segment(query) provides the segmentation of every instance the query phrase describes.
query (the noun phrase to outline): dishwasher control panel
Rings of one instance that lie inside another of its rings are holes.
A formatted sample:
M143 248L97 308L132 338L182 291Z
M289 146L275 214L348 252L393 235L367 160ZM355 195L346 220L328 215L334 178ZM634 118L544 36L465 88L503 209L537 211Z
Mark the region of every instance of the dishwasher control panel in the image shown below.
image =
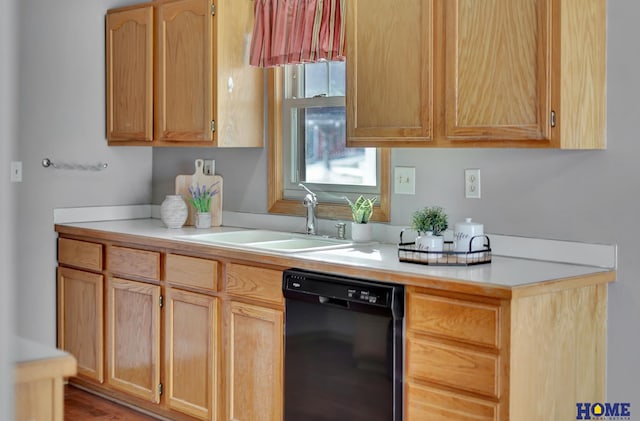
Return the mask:
M330 275L300 272L290 272L286 271L284 276L283 287L283 291L295 291L299 293L321 296L333 299L364 303L377 306L388 307L390 304L392 292L391 288L385 284L380 284L349 278L337 277Z
M373 304L375 304L379 302L381 298L378 294L373 293L369 290L353 288L349 288L347 292L349 298L359 299L361 301L367 302Z

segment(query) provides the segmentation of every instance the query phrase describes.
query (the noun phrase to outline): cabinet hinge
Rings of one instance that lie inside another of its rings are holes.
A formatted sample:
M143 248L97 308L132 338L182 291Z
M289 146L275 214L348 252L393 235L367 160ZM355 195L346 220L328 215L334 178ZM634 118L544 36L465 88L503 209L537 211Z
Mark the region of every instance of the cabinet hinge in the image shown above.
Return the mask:
M164 304L164 299L163 295L160 295L159 298L159 304L160 308L162 308Z
M210 130L213 132L215 132L215 120L211 120L210 125Z
M162 395L163 393L163 387L162 383L159 383L158 386L158 395Z
M550 124L552 128L556 127L556 115L555 111L551 111L550 120Z
M211 4L211 13L214 17L215 15L215 4Z

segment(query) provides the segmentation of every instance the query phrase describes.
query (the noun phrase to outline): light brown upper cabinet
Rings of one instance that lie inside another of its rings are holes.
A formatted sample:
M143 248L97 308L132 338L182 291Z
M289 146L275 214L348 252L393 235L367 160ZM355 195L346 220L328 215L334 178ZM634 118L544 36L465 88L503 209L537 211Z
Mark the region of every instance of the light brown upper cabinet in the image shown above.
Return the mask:
M247 59L253 20L253 3L249 1L230 4L231 0L158 0L150 3L110 10L107 15L107 136L110 145L256 147L263 147L263 95L264 89L263 70L249 66ZM139 134L139 127L144 127L144 134Z
M606 147L606 0L492 0L480 2L473 0L353 0L348 2L347 39L347 118L348 144L354 146L429 147L532 147L575 149L602 149Z
M153 9L150 4L130 9L120 9L109 12L106 17L106 79L107 137L110 143L117 144L124 141L136 141L149 142L153 140Z
M433 101L432 82L433 29L432 1L419 0L348 0L347 5L347 92L346 96L347 118L347 145L352 146L419 146L432 140Z
M156 114L155 127L157 141L212 141L214 129L213 98L214 91L213 52L212 38L213 32L213 21L208 0L182 0L157 4L158 20L157 67Z

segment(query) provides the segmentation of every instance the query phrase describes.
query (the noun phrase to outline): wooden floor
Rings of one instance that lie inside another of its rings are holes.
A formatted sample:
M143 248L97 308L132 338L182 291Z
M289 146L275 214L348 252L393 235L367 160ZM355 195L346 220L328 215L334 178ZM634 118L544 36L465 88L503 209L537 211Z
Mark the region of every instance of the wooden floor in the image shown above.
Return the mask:
M110 401L94 395L72 386L66 385L65 389L64 421L104 421L108 420L113 421L157 421L156 419L140 413Z

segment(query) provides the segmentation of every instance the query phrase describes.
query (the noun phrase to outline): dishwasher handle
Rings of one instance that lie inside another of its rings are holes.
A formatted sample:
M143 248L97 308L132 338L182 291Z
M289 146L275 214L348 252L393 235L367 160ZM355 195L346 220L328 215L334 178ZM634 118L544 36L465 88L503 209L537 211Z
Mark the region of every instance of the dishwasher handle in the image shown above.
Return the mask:
M318 296L318 302L323 305L333 306L336 307L345 309L349 309L350 305L349 301L341 299L334 298L323 296Z

